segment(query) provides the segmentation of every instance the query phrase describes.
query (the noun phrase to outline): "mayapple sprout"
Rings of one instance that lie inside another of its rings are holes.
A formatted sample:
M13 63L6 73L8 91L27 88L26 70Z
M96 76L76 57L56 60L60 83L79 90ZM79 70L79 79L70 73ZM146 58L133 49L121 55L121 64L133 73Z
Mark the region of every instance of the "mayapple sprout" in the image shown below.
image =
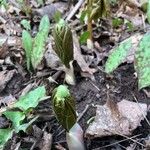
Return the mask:
M100 18L105 17L107 17L110 11L109 10L109 0L87 0L87 6L84 12L86 12L87 20L87 31L89 32L89 36L88 40L92 43L93 39L92 32L92 22L93 20L96 21Z
M67 131L66 136L67 143L69 148L69 150L84 150L85 148L84 149L83 135L83 131L79 124L77 122L77 117L75 109L75 104L74 100L69 91L66 85L61 85L54 89L54 90L52 94L52 99L53 109L56 117L58 121L63 127Z
M66 74L65 75L65 81L69 84L74 85L75 83L74 71L72 63L73 61L73 40L72 33L70 28L67 24L63 19L60 19L56 25L55 26L53 31L53 35L55 44L54 49L56 53L64 65L65 66L65 70L64 70Z

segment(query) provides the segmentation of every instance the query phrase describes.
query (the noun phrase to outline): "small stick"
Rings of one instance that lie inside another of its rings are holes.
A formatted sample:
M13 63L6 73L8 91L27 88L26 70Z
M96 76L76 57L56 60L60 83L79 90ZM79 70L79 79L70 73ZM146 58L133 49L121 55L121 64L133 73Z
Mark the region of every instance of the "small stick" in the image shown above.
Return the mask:
M121 140L117 142L112 143L101 147L93 149L94 150L99 150L100 149L109 147L123 142L131 139L124 139L122 140ZM132 139L137 137L141 135L142 134L140 134L130 137Z
M84 0L79 0L78 2L73 9L72 11L71 9L71 11L65 20L68 21L72 18L77 11L81 6L83 4Z
M141 110L143 116L149 126L150 126L150 122L149 121L142 110L142 108L141 108L137 99L135 95L134 94L133 92L132 94L133 96L138 105Z

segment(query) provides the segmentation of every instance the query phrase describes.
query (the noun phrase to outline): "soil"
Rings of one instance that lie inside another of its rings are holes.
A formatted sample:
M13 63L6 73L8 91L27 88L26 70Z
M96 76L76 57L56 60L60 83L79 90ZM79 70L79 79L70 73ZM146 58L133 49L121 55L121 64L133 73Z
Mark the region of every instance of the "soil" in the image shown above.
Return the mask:
M118 102L124 99L131 101L135 101L135 96L139 102L143 103L150 104L150 100L144 92L143 90L138 91L137 80L136 76L134 74L134 69L133 64L123 64L110 76L106 75L103 71L100 70L94 74L95 81L85 78L77 77L77 84L74 86L69 86L69 88L76 101L76 108L78 113L81 114L88 105L88 109L86 111L80 119L79 123L85 132L88 127L88 120L95 116L96 109L95 105L104 105L108 98L114 101ZM60 144L62 146L66 148L67 147L65 133L62 127L58 123L56 119L53 114L51 106L51 100L49 99L40 103L37 109L36 108L35 114L40 114L39 119L35 122L33 126L35 125L41 129L43 129L46 125L46 132L53 134L53 140L52 149L56 149L56 145ZM119 136L112 136L110 137L98 138L92 139L84 138L86 147L87 150L121 150L134 143L133 141L127 140L123 142L116 144L112 144L127 138ZM138 128L133 132L132 136L139 135L136 140L144 144L144 139L149 135L150 131L150 127L144 119ZM33 143L29 140L25 141L24 138L30 138L34 136L32 132L27 133L29 134L21 133L15 136L6 147L7 150L10 146L15 138L15 141L22 140L21 148L26 149L30 149ZM16 94L20 85L20 89L22 89L24 84L22 83L23 81L19 75L16 75L11 81L6 88L6 93ZM144 148L137 143L135 149L139 150ZM149 112L146 119L150 120L150 114ZM14 81L16 83L15 87L10 85L14 85ZM55 87L52 85L50 91ZM109 146L110 143L113 146ZM35 150L37 149L35 145ZM27 82L26 80L23 82Z

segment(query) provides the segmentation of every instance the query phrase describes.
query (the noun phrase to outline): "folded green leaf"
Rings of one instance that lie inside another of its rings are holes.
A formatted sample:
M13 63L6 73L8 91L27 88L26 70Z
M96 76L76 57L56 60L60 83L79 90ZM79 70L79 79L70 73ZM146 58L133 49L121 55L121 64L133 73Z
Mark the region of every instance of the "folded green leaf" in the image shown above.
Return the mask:
M28 93L24 96L20 97L18 101L14 104L14 107L17 107L24 111L26 111L30 108L35 108L41 100L41 98L42 98L46 95L46 91L44 86L40 86L42 87L39 87Z
M139 89L149 86L150 86L150 41L149 43L150 39L150 34L148 33L146 34L145 34L139 44L139 46L135 54L135 66L134 64L137 73L138 75L138 83Z
M55 49L54 49L58 56L61 60L64 65L68 68L69 68L69 62L73 60L73 41L71 29L69 27L64 21L64 20L61 19L56 25L53 31L53 35L55 44Z
M25 30L23 30L22 35L23 48L25 49L26 58L27 64L27 69L30 70L31 64L31 60L32 46L32 38L29 32Z
M54 90L52 95L53 105L53 109L55 113L56 117L59 122L67 131L68 133L69 131L73 126L76 122L77 117L76 115L75 108L75 104L74 100L70 94L69 91L66 86L62 85L61 85L55 89Z
M126 57L128 53L128 52L132 46L130 37L129 39L126 40L120 43L120 45L114 50L113 51L108 58L108 59L105 65L105 71L106 73L110 73L114 71L122 62Z

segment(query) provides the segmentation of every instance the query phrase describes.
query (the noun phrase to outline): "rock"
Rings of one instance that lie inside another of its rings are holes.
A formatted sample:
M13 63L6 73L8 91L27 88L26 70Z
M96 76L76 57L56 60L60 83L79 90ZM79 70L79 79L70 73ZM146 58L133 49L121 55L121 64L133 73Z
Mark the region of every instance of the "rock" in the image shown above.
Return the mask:
M97 106L96 116L94 122L91 123L86 131L85 136L94 138L97 137L101 137L113 135L131 135L133 130L137 128L140 124L141 120L145 120L144 119L147 114L147 106L148 105L139 103L131 102L126 100L122 100L122 101L116 104L115 103L111 101L102 106Z

